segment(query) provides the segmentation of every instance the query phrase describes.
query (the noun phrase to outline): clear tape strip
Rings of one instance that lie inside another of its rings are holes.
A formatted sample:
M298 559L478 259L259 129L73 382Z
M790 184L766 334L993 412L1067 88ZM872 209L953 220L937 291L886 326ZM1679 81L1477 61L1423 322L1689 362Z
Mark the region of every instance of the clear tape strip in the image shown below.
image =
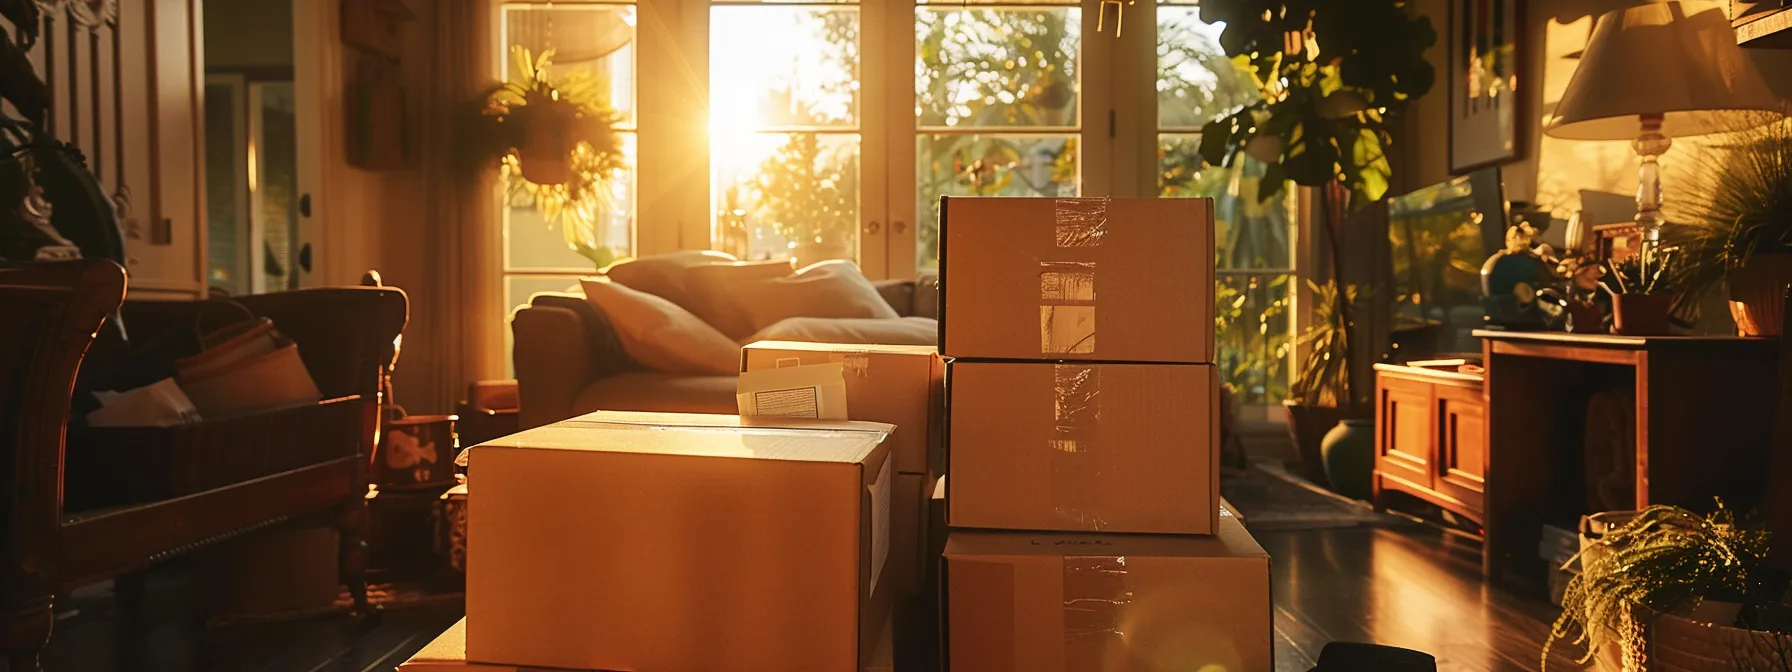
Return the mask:
M1042 261L1040 265L1040 293L1042 305L1050 303L1059 304L1074 302L1093 302L1096 298L1095 277L1096 263L1090 262Z
M1096 305L1040 305L1041 354L1094 354L1096 345Z
M1100 495L1103 490L1103 457L1098 439L1100 414L1099 369L1092 365L1054 364L1054 425L1052 438L1048 440L1050 471L1049 493L1056 512L1076 528L1097 531L1105 527Z
M1087 198L1083 199L1060 199L1055 202L1054 222L1055 226L1055 243L1057 247L1064 248L1095 247L1100 245L1107 232L1109 198Z
M870 362L869 353L862 351L849 351L842 354L840 361L845 375L863 378L869 375Z
M1065 556L1062 562L1062 611L1064 626L1064 672L1098 672L1110 669L1109 660L1121 650L1125 635L1121 625L1125 622L1125 613L1133 598L1126 558L1122 556Z

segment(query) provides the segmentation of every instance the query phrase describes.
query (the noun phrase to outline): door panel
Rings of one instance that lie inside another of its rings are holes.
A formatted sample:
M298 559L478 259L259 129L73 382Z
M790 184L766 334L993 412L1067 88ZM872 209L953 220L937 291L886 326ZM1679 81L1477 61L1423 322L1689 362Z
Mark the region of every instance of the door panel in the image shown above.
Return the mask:
M1437 438L1438 442L1437 488L1440 493L1462 501L1478 512L1482 506L1486 458L1484 424L1484 404L1479 391L1467 388L1439 386L1436 390L1438 422Z
M1382 377L1380 381L1379 399L1381 422L1378 427L1377 470L1385 474L1397 477L1427 488L1432 487L1431 450L1433 427L1431 387L1425 383Z

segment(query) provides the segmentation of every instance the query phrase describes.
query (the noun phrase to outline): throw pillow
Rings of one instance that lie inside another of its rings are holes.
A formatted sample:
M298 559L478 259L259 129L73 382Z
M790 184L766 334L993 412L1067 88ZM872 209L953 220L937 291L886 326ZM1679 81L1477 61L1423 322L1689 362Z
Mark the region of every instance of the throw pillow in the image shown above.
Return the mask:
M839 260L818 263L804 268L791 276L741 284L735 288L739 296L739 306L745 311L754 332L766 328L784 319L796 317L831 318L870 318L895 319L901 317L852 262Z
M688 280L688 272L691 267L715 264L730 264L736 260L724 252L688 250L617 261L599 272L605 276L632 289L649 293L668 300L688 310L692 309L693 302Z
M937 345L938 323L934 318L906 317L894 319L866 318L819 318L797 317L782 320L757 333L742 343L764 340L792 341L843 344L912 345Z
M690 311L731 339L741 339L751 334L757 329L740 304L752 293L748 288L764 281L788 276L791 272L790 264L784 261L721 263L690 267L687 271L686 285L691 303L688 307Z
M600 277L585 279L582 283L588 300L606 315L614 327L624 351L642 365L654 370L670 373L725 375L739 373L739 347L727 337L689 312L667 300Z

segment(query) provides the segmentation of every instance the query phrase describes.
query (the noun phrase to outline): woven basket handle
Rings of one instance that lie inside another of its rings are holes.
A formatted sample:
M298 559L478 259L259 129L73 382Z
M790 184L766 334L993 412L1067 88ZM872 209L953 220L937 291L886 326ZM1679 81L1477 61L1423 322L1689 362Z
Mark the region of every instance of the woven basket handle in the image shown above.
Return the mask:
M195 317L194 331L198 341L202 349L210 349L235 334L227 334L226 329L243 321L254 320L257 316L246 307L235 301L227 299L208 301L206 306L200 309ZM211 309L218 306L234 307L236 313L240 313L240 319L213 329L206 329L207 316L223 312Z

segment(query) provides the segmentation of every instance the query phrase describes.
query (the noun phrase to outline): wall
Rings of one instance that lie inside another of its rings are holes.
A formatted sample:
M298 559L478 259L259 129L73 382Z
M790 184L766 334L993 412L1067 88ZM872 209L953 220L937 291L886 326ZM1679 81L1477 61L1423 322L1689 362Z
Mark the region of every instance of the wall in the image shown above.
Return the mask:
M1544 137L1541 129L1565 90L1598 15L1610 11L1646 3L1635 0L1535 0L1527 5L1524 20L1520 87L1526 92L1521 118L1527 121L1521 159L1502 168L1508 200L1533 202L1564 220L1582 207L1581 189L1610 192L1620 199L1630 197L1636 189L1637 160L1627 141L1604 142L1570 141ZM1439 75L1438 87L1411 107L1404 128L1409 143L1399 152L1411 174L1400 176L1399 191L1408 191L1448 179L1449 104L1447 90L1447 0L1416 0L1415 11L1431 18L1440 33L1440 45L1427 53ZM1792 53L1750 51L1773 87L1784 97L1792 99ZM1697 150L1699 139L1679 139L1662 162L1671 181L1677 162Z
M207 29L204 36L205 61L208 69L291 68L293 64L292 0L207 0L204 4L204 22Z

